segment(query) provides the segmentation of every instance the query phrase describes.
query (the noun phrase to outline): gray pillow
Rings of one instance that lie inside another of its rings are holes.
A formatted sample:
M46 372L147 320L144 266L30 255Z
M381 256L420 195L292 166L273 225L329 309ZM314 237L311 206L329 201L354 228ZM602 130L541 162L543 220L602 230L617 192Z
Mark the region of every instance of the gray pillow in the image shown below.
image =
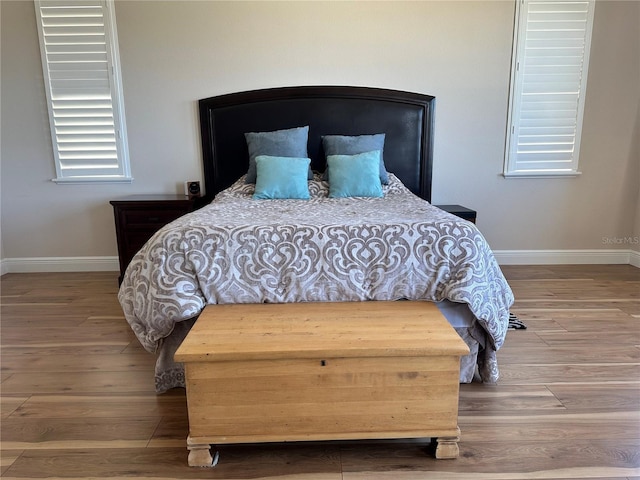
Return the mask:
M286 157L304 158L308 157L307 150L308 134L309 126L300 127L269 132L255 132L245 133L249 155L249 167L245 183L249 184L255 183L257 174L255 158L259 155ZM308 175L308 179L313 179L313 173L309 167Z
M388 174L385 167L383 157L383 152L385 137L385 133L379 134L353 136L331 135L326 135L322 137L324 151L326 156L333 155L354 155L376 150L380 151L380 164L379 168L380 174L380 182L386 186L389 182ZM328 181L328 172L326 169L323 178Z

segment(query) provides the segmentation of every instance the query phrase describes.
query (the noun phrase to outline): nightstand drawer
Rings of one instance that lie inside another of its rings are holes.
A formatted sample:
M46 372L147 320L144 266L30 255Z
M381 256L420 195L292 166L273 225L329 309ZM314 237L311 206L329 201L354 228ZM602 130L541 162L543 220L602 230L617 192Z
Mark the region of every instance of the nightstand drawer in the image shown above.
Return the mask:
M124 210L122 212L122 218L125 225L131 228L140 227L144 228L155 227L159 228L164 225L191 211L191 208L169 208L162 210L144 209L136 210L138 209Z
M124 258L128 259L127 266L130 261L135 255L153 235L157 230L152 231L154 232L149 233L148 231L130 232L128 234L124 240L121 246L122 253Z

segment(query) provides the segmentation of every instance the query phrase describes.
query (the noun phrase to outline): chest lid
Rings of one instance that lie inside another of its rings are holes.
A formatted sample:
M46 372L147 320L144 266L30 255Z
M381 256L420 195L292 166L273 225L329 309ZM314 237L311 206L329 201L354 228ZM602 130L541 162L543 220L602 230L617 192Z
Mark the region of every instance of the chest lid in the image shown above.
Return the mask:
M175 360L183 362L260 360L306 358L462 355L469 354L468 348L433 303L424 301L363 302L207 305L175 355Z

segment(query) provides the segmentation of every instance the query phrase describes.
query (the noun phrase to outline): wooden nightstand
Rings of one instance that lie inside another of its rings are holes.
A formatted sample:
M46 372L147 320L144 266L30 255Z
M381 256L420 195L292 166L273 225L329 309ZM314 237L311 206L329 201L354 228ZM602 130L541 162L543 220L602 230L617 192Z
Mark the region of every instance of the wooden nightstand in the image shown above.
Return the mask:
M157 195L133 195L110 201L114 211L120 270L119 284L121 283L125 270L133 257L153 234L163 226L179 217L196 209L196 203L198 199L190 199L183 195L159 194Z
M445 211L453 214L459 217L472 222L472 223L476 223L477 212L468 208L458 205L433 205Z

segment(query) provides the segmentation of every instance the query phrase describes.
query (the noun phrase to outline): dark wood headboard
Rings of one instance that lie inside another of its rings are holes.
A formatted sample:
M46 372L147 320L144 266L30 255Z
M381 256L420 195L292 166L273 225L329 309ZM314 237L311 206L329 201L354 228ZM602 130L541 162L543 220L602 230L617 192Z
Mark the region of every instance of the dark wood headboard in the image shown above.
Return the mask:
M248 170L248 153L244 133L271 131L309 125L308 151L312 169L324 172L325 160L321 139L324 134L355 135L385 133L384 159L387 170L395 174L412 192L429 201L431 196L434 107L435 97L427 95L386 89L342 86L302 86L258 90L228 94L200 100L199 104L206 199L210 200L220 191L228 187Z

